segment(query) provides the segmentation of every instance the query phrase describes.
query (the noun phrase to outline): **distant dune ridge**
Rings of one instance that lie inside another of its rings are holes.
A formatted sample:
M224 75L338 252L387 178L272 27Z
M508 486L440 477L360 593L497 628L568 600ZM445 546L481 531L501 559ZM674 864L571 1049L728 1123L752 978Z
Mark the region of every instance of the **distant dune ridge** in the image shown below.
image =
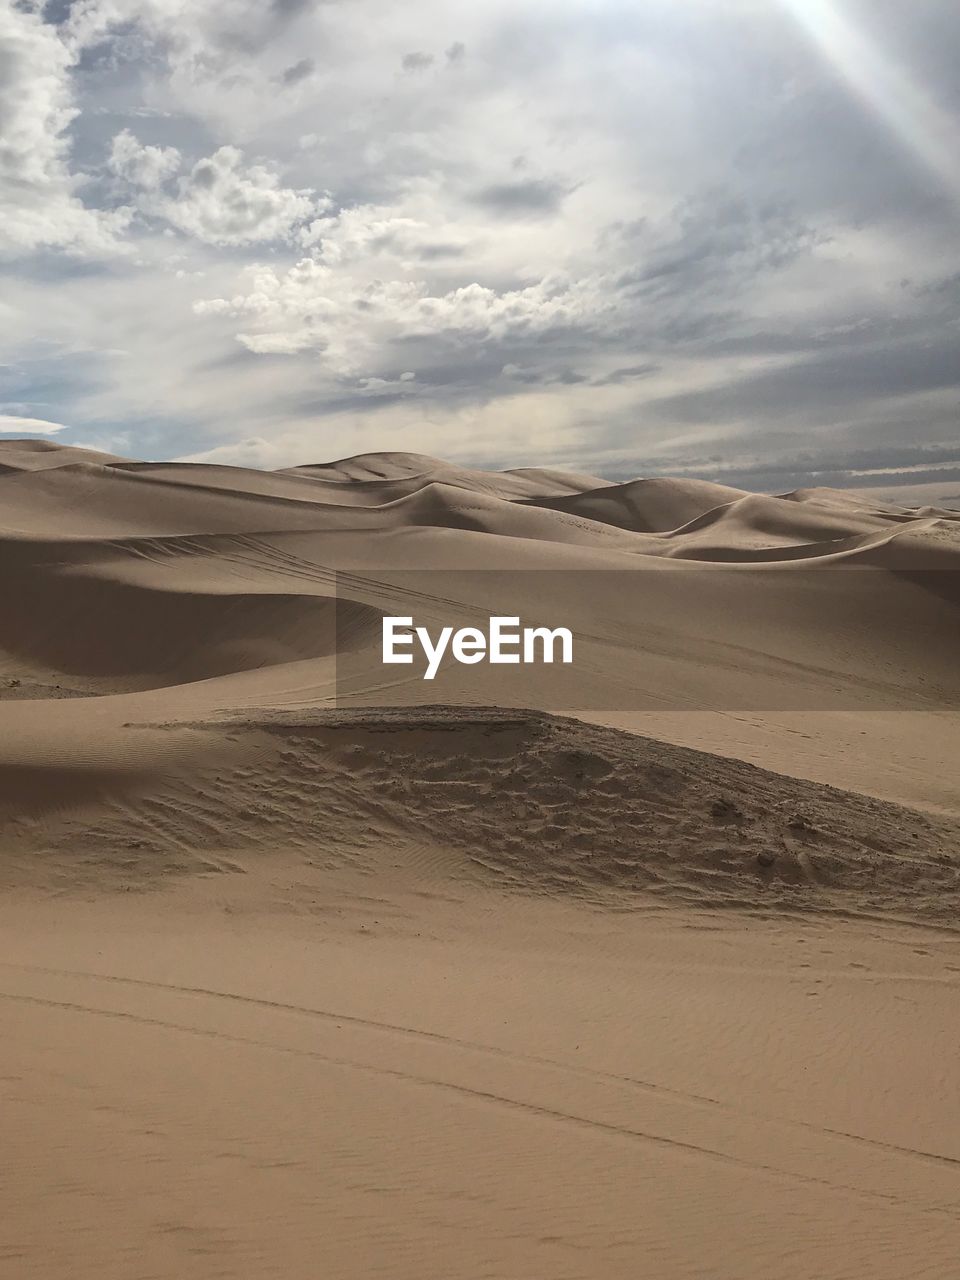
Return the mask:
M127 1280L132 1257L145 1274L314 1280L319 1259L336 1276L424 1280L549 1276L558 1280L662 1280L952 1276L959 1251L956 1054L960 921L960 514L818 488L772 497L689 479L606 480L547 469L475 471L419 455L381 453L270 472L201 463L144 463L37 441L3 441L0 450L0 1048L9 1190L0 1213L0 1253L32 1275ZM477 668L446 666L434 685L379 661L382 617L409 613L428 626L504 612L575 629L577 687L568 706L538 667L493 684Z
M379 622L384 612L410 610L440 626L456 602L488 612L534 608L589 635L583 705L590 718L857 789L868 757L876 751L874 793L951 809L937 754L950 748L954 717L939 715L960 702L958 671L960 514L932 509L910 512L824 489L769 498L699 481L658 479L612 484L594 477L530 468L498 473L472 471L417 454L374 454L271 473L205 464L139 463L40 441L0 442L0 588L14 607L0 617L0 691L9 703L3 711L55 736L73 720L155 721L158 706L175 720L252 707L321 708L347 703L424 701L412 679L385 680L379 661ZM874 714L873 743L848 765L850 725L839 719L840 693ZM898 729L914 762L909 770L883 758L890 712L910 712ZM759 712L825 713L833 707L838 715L789 733ZM429 698L469 705L480 696L455 671ZM335 683L337 642L364 660L352 682ZM518 575L520 599L502 599L495 568ZM819 774L803 747L815 739L822 749ZM536 672L530 672L522 691L538 706ZM929 779L917 778L916 753L929 755ZM17 733L10 732L2 749L17 763ZM751 709L754 723L746 729L733 713ZM627 724L615 711L642 713Z

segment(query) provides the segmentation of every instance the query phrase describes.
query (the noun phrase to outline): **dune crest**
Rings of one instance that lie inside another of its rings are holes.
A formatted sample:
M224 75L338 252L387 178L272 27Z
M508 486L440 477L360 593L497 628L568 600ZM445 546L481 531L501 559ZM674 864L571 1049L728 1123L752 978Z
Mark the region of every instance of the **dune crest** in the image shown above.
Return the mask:
M140 463L43 442L6 442L0 452L15 467L0 475L0 588L20 606L0 616L0 698L22 709L36 702L35 719L56 735L79 697L93 698L90 715L153 720L156 716L115 700L162 693L174 718L248 708L422 703L431 691L380 665L379 628L383 614L412 612L426 626L443 627L454 614L527 613L575 628L583 657L579 700L565 706L535 672L501 691L504 706L562 710L804 775L861 788L866 771L837 736L837 716L857 709L877 736L874 793L941 804L948 790L929 786L953 748L960 683L955 659L960 615L960 516L885 507L841 492L817 489L770 497L691 480L652 479L616 484L552 470L473 471L421 455L382 452L270 473L202 463ZM889 744L889 715L910 713L931 726L921 750L925 768L899 763ZM458 705L501 700L454 669L433 694ZM770 727L802 712L820 754L800 750L804 738Z
M271 712L186 724L181 764L169 759L162 776L107 765L45 768L0 762L0 820L9 828L28 816L44 825L44 852L34 860L33 875L63 884L149 887L169 876L234 868L277 846L332 870L348 866L378 878L404 867L416 884L426 860L438 881L475 882L496 891L566 897L620 910L648 910L667 905L757 913L781 911L856 918L882 916L954 927L960 902L960 822L779 776L749 765L568 719L488 708L423 707L418 709L293 713ZM8 833L8 852L29 859L34 835L28 830L25 843ZM162 725L142 724L139 733L161 733Z
M960 888L960 591L960 521L955 513L899 508L822 489L770 497L680 478L613 482L541 468L480 472L420 455L381 453L271 472L203 463L144 463L45 443L0 442L0 1045L6 1171L0 1255L26 1276L232 1278L446 1280L504 1277L749 1280L952 1275L960 1244L955 1056ZM443 666L434 682L381 660L386 616L411 616L430 633L503 615L576 633L573 665Z

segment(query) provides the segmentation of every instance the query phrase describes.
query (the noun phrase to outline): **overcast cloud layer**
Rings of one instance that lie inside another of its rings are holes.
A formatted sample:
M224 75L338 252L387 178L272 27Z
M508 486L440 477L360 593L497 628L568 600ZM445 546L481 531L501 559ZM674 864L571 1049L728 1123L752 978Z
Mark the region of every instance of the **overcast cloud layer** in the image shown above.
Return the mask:
M776 491L809 482L874 484L960 478L957 386L960 382L960 9L950 0L503 0L390 3L386 0L0 0L0 433L41 435L139 457L191 457L272 468L380 448L418 451L481 465L555 464L614 476L685 472Z

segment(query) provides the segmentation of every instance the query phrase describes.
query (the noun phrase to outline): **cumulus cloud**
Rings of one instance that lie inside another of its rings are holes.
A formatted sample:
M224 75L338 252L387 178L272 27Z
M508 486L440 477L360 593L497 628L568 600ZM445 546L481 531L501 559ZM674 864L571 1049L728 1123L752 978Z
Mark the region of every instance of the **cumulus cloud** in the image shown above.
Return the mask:
M325 212L301 229L298 242L325 266L343 266L376 263L378 272L386 270L402 270L421 261L455 258L465 251L465 245L454 240L438 241L434 225L422 217L402 216L393 208L374 205L361 205L331 213L329 203Z
M413 9L366 0L339 6L303 0L63 0L0 3L0 229L4 362L9 412L78 423L83 437L125 453L231 448L226 432L253 442L246 457L286 457L317 428L382 445L377 433L393 432L414 450L444 452L446 439L488 461L516 460L517 450L585 468L710 470L735 457L743 475L776 476L793 432L818 450L841 438L859 458L900 438L917 453L956 435L957 204L947 148L934 166L922 136L928 98L948 125L960 115L948 53L960 31L960 16L942 0L917 0L909 7L841 0L865 67L895 69L877 82L895 91L882 102L848 78L851 68L778 5L694 0L560 7L506 0L465 7L427 0ZM345 451L337 437L315 454Z
M175 147L142 146L130 130L124 130L113 138L108 164L112 172L131 186L146 191L156 191L170 178L178 172L181 166L181 155Z
M747 210L735 202L726 208L709 192L660 219L610 228L578 270L554 270L528 282L486 284L474 278L449 286L434 272L439 259L431 250L437 230L421 219L390 217L385 209L366 206L316 219L300 237L311 252L286 270L262 263L248 270L242 291L196 302L196 315L236 321L238 339L252 352L294 354L312 351L332 374L377 376L381 368L396 363L399 349L433 341L438 350L468 342L478 347L540 344L536 382L579 381L589 375L570 370L571 350L595 373L596 385L623 385L658 367L653 362L627 364L632 343L651 347L732 330L731 315L702 307L706 299L733 303L760 280L814 248L817 238L778 210ZM508 358L503 371L520 378L520 363ZM623 270L625 256L636 264Z
M212 156L197 161L188 171L176 178L175 190L163 191L164 184L178 174L183 160L175 147L142 146L128 130L114 137L109 163L113 172L136 190L139 210L208 245L238 246L288 238L323 206L311 191L283 187L275 172L263 165L248 165L239 149L228 146L219 148Z
M115 247L115 238L129 220L125 210L101 212L86 208L78 195L79 183L70 168L70 144L66 133L78 113L70 78L75 56L35 9L6 4L0 10L0 235L0 248L10 252L34 250L48 245L83 252L102 252Z
M228 145L218 149L211 157L198 161L179 182L177 197L165 205L165 215L171 224L207 243L226 245L239 245L286 238L317 209L312 192L282 187L275 173L261 165L245 165L242 151Z
M284 273L263 265L249 271L249 291L233 297L201 300L194 307L199 316L228 316L240 324L239 339L249 350L262 353L317 351L333 374L344 375L380 365L395 343L442 337L479 343L535 340L548 334L611 323L618 310L616 295L609 295L602 278L579 279L547 278L522 288L499 290L474 282L445 292L432 292L426 281L405 279L361 281L316 257L305 258Z

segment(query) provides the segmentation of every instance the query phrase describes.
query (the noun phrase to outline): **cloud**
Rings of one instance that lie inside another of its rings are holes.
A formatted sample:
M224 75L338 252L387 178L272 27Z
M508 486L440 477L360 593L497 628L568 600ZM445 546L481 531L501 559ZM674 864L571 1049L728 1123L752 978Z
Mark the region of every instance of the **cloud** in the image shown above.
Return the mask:
M960 371L956 358L956 335L948 332L936 339L927 336L922 342L878 343L859 350L851 348L837 350L828 345L778 367L760 370L730 383L698 391L684 392L650 403L648 411L670 421L736 422L748 419L787 422L799 414L807 416L818 403L826 426L830 409L848 412L851 406L864 406L871 400L891 402L895 397L904 399L920 393L960 392Z
M75 422L80 436L122 453L228 449L234 439L264 442L262 457L352 452L358 440L494 461L542 460L620 472L662 468L771 477L818 470L814 452L887 450L897 440L925 467L925 449L956 434L953 358L960 273L955 200L893 125L778 5L697 0L557 6L502 0L471 6L313 3L309 0L58 0L46 3L0 3L0 305L6 406L11 412ZM841 7L898 72L884 83L918 83L950 124L960 117L949 52L960 32L960 15L942 0L900 6L844 0ZM810 442L810 457L796 455L795 438Z
M302 229L299 240L302 245L313 250L315 257L326 265L345 265L375 258L417 256L431 231L429 225L415 218L399 216L391 209L372 205L361 205L334 213L328 211Z
M198 161L188 174L179 180L177 198L165 205L165 216L171 224L207 243L222 245L240 245L285 238L317 210L312 192L282 187L275 173L261 165L245 165L242 151L226 145L218 149L211 157Z
M551 214L557 211L568 190L563 184L541 179L529 179L510 183L494 184L479 191L475 198L477 203L502 216L523 216Z
M616 368L594 379L595 385L602 386L616 385L650 377L661 371L661 366L655 363L649 362L643 364Z
M79 197L79 180L70 170L70 148L67 131L78 113L70 78L75 58L58 36L55 26L45 24L38 12L7 3L0 10L0 202L0 249L10 253L35 250L46 246L61 247L76 252L99 253L112 251L129 218L125 210L103 212L87 209Z
M21 417L0 413L0 434L8 435L27 436L37 435L48 436L56 434L67 429L64 425L30 417Z
M313 7L316 0L270 0L271 6L276 13L284 18L290 18L308 10Z
M419 72L427 69L434 63L434 55L420 51L413 51L403 55L401 62L403 70L407 72Z
M708 190L682 203L671 215L672 230L664 237L648 221L622 229L622 251L639 253L640 261L624 270L618 278L618 288L652 297L698 292L702 299L704 288L732 278L741 283L768 269L776 270L809 251L828 238L826 232L803 222L790 208L776 203L758 203L729 195L721 190Z
M283 465L282 451L278 447L276 442L262 437L250 437L206 450L179 456L175 461L269 469Z
M284 274L266 265L250 269L250 292L229 298L206 299L195 304L198 316L229 316L243 326L237 336L250 351L267 353L317 351L333 374L342 375L376 368L395 342L437 338L485 343L541 338L555 332L605 322L617 305L607 295L602 281L548 278L522 288L499 290L474 282L442 293L432 292L425 280L405 279L361 281L316 257L304 258Z
M288 238L323 207L312 192L282 187L276 174L263 165L247 165L240 149L227 146L219 148L212 156L197 161L188 172L176 178L176 191L162 191L163 186L181 170L181 156L174 147L142 146L128 130L114 137L109 161L112 171L137 191L136 198L140 212L164 222L203 243L222 246L239 246Z
M778 211L748 211L736 204L721 208L708 193L639 228L614 228L576 268L541 273L532 281L480 282L457 254L433 254L436 231L425 219L389 217L386 210L371 205L330 214L311 223L300 236L309 253L286 270L262 262L246 271L246 287L236 293L198 300L196 315L233 320L239 340L252 352L266 354L315 352L330 376L377 376L397 363L399 350L432 347L446 358L467 341L476 349L539 344L532 380L542 384L593 379L597 386L627 385L660 368L662 360L629 361L632 343L651 349L704 341L716 332L731 333L731 316L702 308L713 291L732 302L736 287L745 291L813 249L818 239ZM625 234L638 266L622 270ZM523 363L510 354L499 362L519 370Z
M108 164L112 172L131 186L146 191L156 191L180 170L182 160L179 151L173 147L143 146L128 129L113 137Z
M316 65L313 58L305 57L285 68L282 73L281 79L283 84L290 87L308 78L313 74Z

